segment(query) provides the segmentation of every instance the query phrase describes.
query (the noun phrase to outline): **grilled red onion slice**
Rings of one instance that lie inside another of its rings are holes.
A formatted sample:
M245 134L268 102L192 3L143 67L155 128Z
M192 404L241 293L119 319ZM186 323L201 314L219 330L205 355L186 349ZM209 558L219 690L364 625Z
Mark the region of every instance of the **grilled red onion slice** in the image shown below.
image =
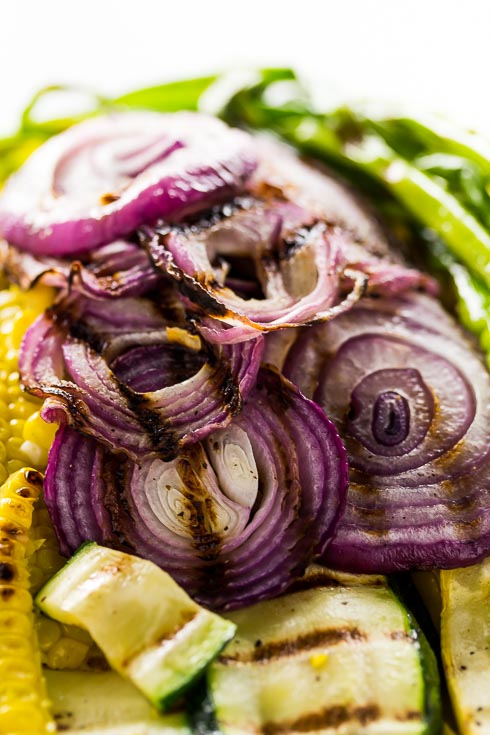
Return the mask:
M285 374L320 404L336 424L345 443L351 468L347 505L335 539L324 556L325 563L356 572L388 572L415 567L454 567L471 563L490 553L490 378L477 351L439 304L428 297L414 295L396 299L363 299L354 309L332 322L302 331L293 346L276 342L269 350L279 364L284 363Z
M162 566L201 603L213 608L235 608L282 592L329 543L344 504L347 481L346 453L333 425L316 405L304 398L291 384L270 370L263 369L244 409L227 428L215 432L203 443L186 448L171 463L152 456L137 464L111 454L96 442L65 426L60 429L50 454L45 487L46 498L64 553L70 553L84 540L93 539L108 545L125 548Z
M162 114L145 112L101 116L84 122L51 139L36 151L7 185L0 199L0 231L6 240L18 247L36 254L63 256L83 253L127 235L144 223L150 223L161 217L173 219L209 206L241 190L244 182L255 168L255 157L247 134L229 128L217 119L191 113Z
M244 345L218 347L208 345L199 337L165 318L149 300L123 298L105 303L78 297L72 297L63 300L35 322L25 335L19 363L23 384L30 393L47 398L42 415L49 421L66 421L120 451L136 459L155 452L165 459L173 458L180 448L200 440L216 429L227 424L239 409L255 381L263 349L261 338Z
M330 319L349 309L366 290L387 295L419 288L437 291L432 279L400 263L389 261L390 248L379 227L340 183L301 162L284 147L262 142L259 138L256 142L259 166L247 185L251 197L243 197L216 208L202 220L171 227L166 223L155 228L143 228L141 237L156 267L174 278L184 296L207 316L211 315L229 327L215 334L204 325L203 332L208 339L232 343L252 337L259 331L266 332Z
M137 296L147 293L161 283L164 277L153 268L146 253L135 244L125 240L119 240L94 250L81 260L73 260L43 256L37 256L20 250L4 242L0 244L0 263L8 278L26 290L39 282L55 288L79 292L93 298L116 298L124 296Z
M203 331L209 339L230 343L252 338L260 331L270 331L329 318L348 308L362 295L367 279L363 273L348 271L346 275L354 281L348 297L339 305L340 283L346 268L344 253L346 242L342 232L323 223L315 222L309 213L293 204L281 201L266 202L245 200L223 208L213 217L186 227L161 227L142 238L155 265L175 280L184 296L204 312L229 326L216 332L204 326ZM245 297L246 281L241 283L237 291L232 290L233 278L227 278L234 260L242 271L251 270L264 298Z

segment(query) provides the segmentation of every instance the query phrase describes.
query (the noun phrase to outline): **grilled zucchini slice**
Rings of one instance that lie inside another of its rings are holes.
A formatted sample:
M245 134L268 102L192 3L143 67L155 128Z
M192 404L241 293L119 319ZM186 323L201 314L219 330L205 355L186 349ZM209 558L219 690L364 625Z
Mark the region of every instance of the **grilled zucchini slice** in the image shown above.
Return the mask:
M60 671L46 670L46 679L54 716L59 731L71 735L191 735L185 715L179 712L163 715L159 714L133 685L114 672Z
M317 570L304 581L309 587L228 615L237 626L236 637L211 667L208 676L208 685L219 728L226 735L261 732L270 735L284 735L291 733L341 733L345 735L418 735L440 732L439 678L434 657L411 617L398 598L382 578L365 585L365 579L334 577Z
M75 625L88 631L114 669L134 683L157 708L165 709L193 683L233 636L235 625L198 605L162 570L151 562L90 543L83 546L64 568L57 573L38 593L35 601L43 613L63 623Z
M461 569L440 571L440 581L442 600L441 629L441 646L443 662L448 686L455 715L462 735L490 735L490 558L479 564Z

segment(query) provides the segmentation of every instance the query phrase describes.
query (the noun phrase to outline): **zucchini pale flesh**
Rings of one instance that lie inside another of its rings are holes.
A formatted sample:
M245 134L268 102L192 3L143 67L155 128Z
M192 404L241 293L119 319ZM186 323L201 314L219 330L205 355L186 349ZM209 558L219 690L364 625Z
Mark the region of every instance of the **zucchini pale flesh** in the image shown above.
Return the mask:
M489 735L490 729L490 558L479 564L462 569L440 571L440 580L442 600L441 629L441 648L446 677L454 711L462 735Z
M67 565L44 586L36 598L36 603L45 614L63 623L76 625L89 631L113 668L134 683L157 708L165 709L198 677L234 634L234 624L197 605L166 573L151 562L91 543L83 546Z
M71 735L191 735L184 713L178 712L162 715L157 712L140 692L130 683L113 671L99 672L77 671L56 671L46 670L46 679L54 717L59 731Z

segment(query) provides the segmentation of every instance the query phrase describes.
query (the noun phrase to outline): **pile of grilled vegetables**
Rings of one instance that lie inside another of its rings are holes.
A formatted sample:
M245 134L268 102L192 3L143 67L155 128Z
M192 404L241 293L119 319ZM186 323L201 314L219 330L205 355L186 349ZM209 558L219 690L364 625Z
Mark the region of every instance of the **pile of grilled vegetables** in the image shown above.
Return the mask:
M320 110L291 70L270 69L235 80L226 74L136 91L115 100L97 98L87 115L45 122L34 117L44 92L27 108L17 134L0 142L0 177L4 183L38 147L40 164L12 179L0 200L2 280L0 298L0 733L229 734L339 733L343 735L490 734L490 543L486 510L489 439L487 365L490 360L490 144L435 117L394 114L365 105ZM107 160L93 147L77 172L71 159L109 136L115 118L123 141L114 154L126 178L116 195L107 186L91 219L68 209L52 219L46 191L38 213L26 179L52 165L54 206L78 186L75 175L104 179ZM179 142L162 145L147 114L183 111L208 112L247 132L192 121ZM81 121L83 134L66 154L53 137ZM149 130L145 145L124 153L134 123ZM114 250L103 239L120 241L120 202L132 235ZM165 368L181 392L165 395L155 375ZM185 177L165 162L188 145ZM197 387L182 392L198 369L207 400L192 403ZM259 137L259 165L249 147L250 132L273 134L282 143ZM245 249L262 247L256 277L249 274ZM162 166L159 180L132 183L150 164ZM310 188L333 200L322 213L309 199ZM428 435L431 442L423 463L410 459ZM430 396L422 378L432 370L439 391ZM446 493L436 501L419 500L428 487ZM205 486L216 481L226 497L218 502ZM184 517L191 542L174 541ZM298 163L284 141L308 158L308 167ZM305 253L318 267L313 279L302 259ZM269 473L264 457L276 451L279 458ZM365 407L373 392L377 397L368 421ZM166 201L152 220L153 200ZM160 533L155 522L175 514ZM137 375L138 364L148 360L147 375ZM245 241L234 252L226 237ZM87 365L100 377L96 391ZM78 349L85 374L73 363ZM258 517L264 526L246 536ZM291 171L293 195L283 182ZM158 500L164 485L171 500Z

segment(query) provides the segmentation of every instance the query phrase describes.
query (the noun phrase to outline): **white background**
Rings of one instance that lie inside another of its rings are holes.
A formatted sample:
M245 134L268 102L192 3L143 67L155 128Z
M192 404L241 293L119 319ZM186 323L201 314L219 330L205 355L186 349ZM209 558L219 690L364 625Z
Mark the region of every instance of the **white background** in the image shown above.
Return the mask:
M325 82L343 93L415 102L449 114L475 126L490 129L490 2L471 0L189 0L0 0L0 134L10 130L33 91L44 85L58 83L80 83L110 95L152 83L235 67L270 65L293 65L305 72L321 76Z

